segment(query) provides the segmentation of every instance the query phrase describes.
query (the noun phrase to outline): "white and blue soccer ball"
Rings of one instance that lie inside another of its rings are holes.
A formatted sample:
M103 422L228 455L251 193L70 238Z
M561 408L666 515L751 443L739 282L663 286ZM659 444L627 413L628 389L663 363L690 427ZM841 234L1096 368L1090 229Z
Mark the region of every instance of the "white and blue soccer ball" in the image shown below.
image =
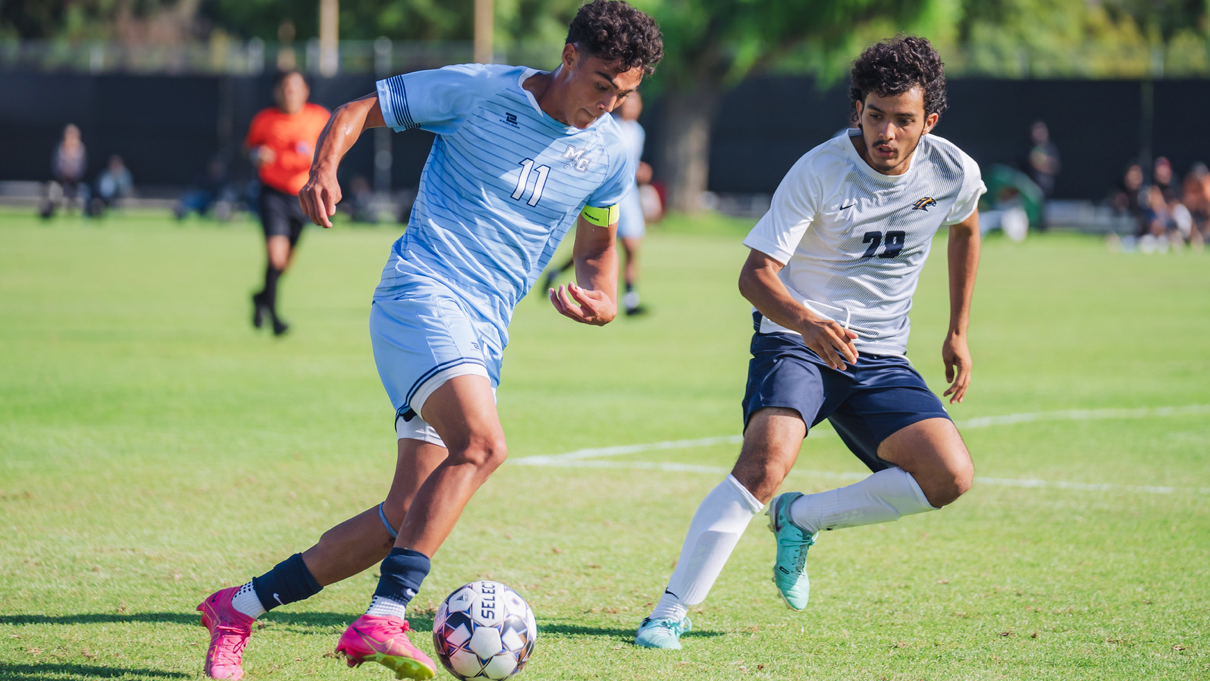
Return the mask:
M522 670L530 658L537 635L536 622L532 611L524 599L511 588L494 581L475 581L454 590L437 609L433 627L433 641L439 659L452 675L461 680L499 680L509 678Z

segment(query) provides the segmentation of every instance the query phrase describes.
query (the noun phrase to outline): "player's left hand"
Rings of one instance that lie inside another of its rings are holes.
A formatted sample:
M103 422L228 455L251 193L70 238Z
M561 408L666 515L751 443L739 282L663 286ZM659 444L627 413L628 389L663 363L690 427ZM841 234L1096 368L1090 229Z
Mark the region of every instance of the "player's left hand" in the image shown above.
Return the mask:
M965 335L950 333L943 344L942 354L946 372L946 379L950 384L949 388L943 393L943 397L950 396L950 404L963 402L964 397L970 382L972 362Z
M616 304L605 292L586 289L569 283L565 286L561 285L556 289L548 289L548 294L553 306L563 315L581 323L593 325L603 325L613 320L616 315Z

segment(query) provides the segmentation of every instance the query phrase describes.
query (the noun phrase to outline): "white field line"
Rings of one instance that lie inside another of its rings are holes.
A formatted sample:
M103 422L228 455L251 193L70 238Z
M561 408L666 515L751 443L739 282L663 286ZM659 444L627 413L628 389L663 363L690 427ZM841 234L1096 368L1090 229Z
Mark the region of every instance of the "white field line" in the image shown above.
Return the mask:
M520 465L571 468L598 468L708 473L719 474L729 472L727 467L641 461L602 461L601 458L655 451L682 449L742 443L742 436L734 435L597 448L587 448L556 455L541 455L510 459L511 463ZM1210 413L1210 405L1187 405L1189 406L1127 409L1075 410L1025 413L975 418L956 423L959 428L968 430L996 426L1045 421L1082 421L1183 416ZM1141 486L1021 479L977 477L976 484L1033 488L1049 488L1088 491L1128 491L1159 494L1169 494L1183 489L1163 486ZM866 473L799 470L797 473L819 478L842 480L856 480L866 478ZM1210 494L1210 488L1183 488L1199 494ZM816 430L814 437L836 435L833 431Z

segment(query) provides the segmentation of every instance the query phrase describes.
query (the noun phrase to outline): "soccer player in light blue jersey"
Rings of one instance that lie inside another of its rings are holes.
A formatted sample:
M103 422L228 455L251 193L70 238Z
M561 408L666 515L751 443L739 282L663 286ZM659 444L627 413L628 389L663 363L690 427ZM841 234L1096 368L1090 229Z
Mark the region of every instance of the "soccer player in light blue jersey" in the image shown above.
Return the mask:
M338 162L365 130L386 125L398 131L418 128L437 133L407 230L393 246L374 297L369 323L376 365L395 412L399 462L386 500L324 533L317 544L244 585L215 592L198 607L212 636L205 669L212 678L242 678L242 655L253 619L272 607L304 599L381 561L381 577L368 611L348 628L337 647L351 666L374 660L394 670L399 678L432 678L434 663L408 641L405 608L429 571L430 560L452 529L471 496L506 457L505 442L494 399L512 311L534 284L565 235L574 227L577 283L547 291L556 310L579 323L602 325L617 315L616 207L633 183L636 169L610 112L650 74L663 55L661 33L652 18L621 1L597 0L581 8L570 27L560 66L550 73L514 66L465 65L399 75L379 82L374 93L337 108L320 138L308 182L298 196L304 212L317 224L328 227L342 194L337 182Z

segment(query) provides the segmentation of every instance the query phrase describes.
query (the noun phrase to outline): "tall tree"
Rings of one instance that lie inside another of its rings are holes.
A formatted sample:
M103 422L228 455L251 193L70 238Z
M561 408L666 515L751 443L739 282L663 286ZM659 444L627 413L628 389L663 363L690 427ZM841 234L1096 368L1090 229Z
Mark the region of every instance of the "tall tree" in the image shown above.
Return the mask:
M657 73L657 83L664 90L665 139L660 172L669 189L669 208L689 212L698 210L698 199L708 186L708 156L712 121L722 94L755 71L763 70L805 45L824 57L853 53L856 41L872 27L881 27L889 36L899 31L947 32L957 21L960 10L959 0L635 0L635 4L657 17L664 35L666 56Z

